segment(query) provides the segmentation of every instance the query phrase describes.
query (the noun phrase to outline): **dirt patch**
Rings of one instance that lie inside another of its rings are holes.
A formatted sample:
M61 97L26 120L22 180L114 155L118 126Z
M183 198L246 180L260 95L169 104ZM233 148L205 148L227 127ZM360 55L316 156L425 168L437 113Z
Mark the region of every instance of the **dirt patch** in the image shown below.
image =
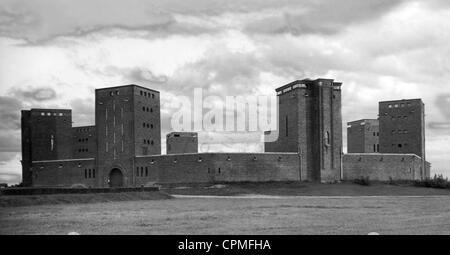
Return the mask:
M30 206L35 205L60 204L75 204L96 203L120 201L154 200L160 200L173 198L169 194L157 191L153 191L151 192L133 192L111 193L76 194L63 194L41 195L8 196L4 195L0 195L0 207Z
M206 186L202 184L182 184L183 189L179 189L176 185L164 186L161 189L170 194L179 195L206 195L217 196L254 195L290 196L425 196L450 195L450 189L438 189L418 187L412 185L391 185L384 183L374 183L369 186L364 186L348 182L329 184L302 182L269 182L267 183L231 183L211 185ZM209 188L211 187L221 187L219 188Z

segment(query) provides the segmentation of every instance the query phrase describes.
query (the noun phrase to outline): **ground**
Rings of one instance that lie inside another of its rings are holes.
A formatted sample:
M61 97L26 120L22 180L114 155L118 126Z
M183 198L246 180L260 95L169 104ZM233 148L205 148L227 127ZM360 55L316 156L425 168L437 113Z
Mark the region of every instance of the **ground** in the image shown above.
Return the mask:
M392 185L381 185L377 187L391 192L390 196L382 195L352 195L350 191L365 190L368 194L374 187L366 187L347 184L340 186L324 186L306 185L301 196L286 189L277 189L275 184L264 192L260 192L264 186L241 185L233 186L198 187L191 189L180 187L164 190L174 193L185 193L172 199L91 203L0 207L0 234L66 234L70 232L77 232L81 234L360 234L365 235L370 232L377 232L381 234L450 234L450 198L448 190L443 190L409 187L386 187ZM220 196L192 196L187 193L198 193L202 190L206 190L203 195L214 193ZM329 195L315 196L315 190L328 190ZM239 195L232 194L241 189L252 191L255 195L243 192ZM345 195L332 195L341 187Z

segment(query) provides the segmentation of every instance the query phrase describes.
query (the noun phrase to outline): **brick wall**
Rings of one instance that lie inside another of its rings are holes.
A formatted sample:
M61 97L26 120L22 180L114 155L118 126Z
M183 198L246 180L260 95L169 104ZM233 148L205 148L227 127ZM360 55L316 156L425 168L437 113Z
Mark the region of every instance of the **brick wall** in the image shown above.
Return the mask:
M426 172L422 168L422 159L416 155L412 154L383 154L355 153L353 154L345 154L343 157L343 180L353 180L357 178L369 176L370 180L387 181L391 178L394 180L414 180L426 178Z
M197 153L193 154L179 154L155 156L148 156L136 157L135 167L136 185L145 185L149 183L181 183L220 182L241 182L246 181L253 182L276 181L299 181L299 156L295 153Z
M33 162L32 173L33 187L44 187L48 186L61 187L69 187L75 184L82 184L88 187L96 187L97 179L99 178L98 169L96 169L96 164L95 159L81 159L77 160L61 160L41 161Z

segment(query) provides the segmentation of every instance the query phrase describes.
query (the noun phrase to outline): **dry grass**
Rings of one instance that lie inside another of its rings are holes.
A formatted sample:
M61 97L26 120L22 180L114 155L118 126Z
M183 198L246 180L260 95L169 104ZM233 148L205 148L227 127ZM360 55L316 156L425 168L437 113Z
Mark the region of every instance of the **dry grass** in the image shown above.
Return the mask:
M12 195L8 196L4 195L0 195L0 207L29 206L35 205L58 204L73 204L96 203L119 201L153 200L169 199L171 196L162 192L124 192L120 193L103 193L81 194L63 194L41 195Z
M170 194L191 195L236 195L251 194L289 196L411 196L434 195L450 195L450 189L445 190L439 189L416 187L411 183L392 185L374 182L369 186L358 185L351 182L332 184L326 184L302 182L273 182L269 183L232 183L224 184L224 188L212 188L211 184L172 185L163 187L162 190Z
M364 234L375 231L381 234L450 234L450 196L435 197L335 197L259 198L188 198L153 201L134 201L103 203L60 205L50 205L0 208L0 234L66 234L73 231L83 234Z

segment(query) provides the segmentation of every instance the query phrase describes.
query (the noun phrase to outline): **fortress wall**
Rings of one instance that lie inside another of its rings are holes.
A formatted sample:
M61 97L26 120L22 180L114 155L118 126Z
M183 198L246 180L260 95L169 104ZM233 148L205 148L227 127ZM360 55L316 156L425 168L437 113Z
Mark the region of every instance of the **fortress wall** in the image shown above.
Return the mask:
M295 153L196 153L192 154L179 154L155 156L136 157L135 164L135 171L139 173L139 177L136 177L136 182L139 186L154 182L159 183L171 183L238 182L295 181L299 181L299 156Z
M96 169L96 164L95 159L83 159L79 160L62 160L40 161L33 162L32 169L33 187L44 187L49 186L58 187L69 187L75 184L82 184L88 187L96 187L96 178L98 178L98 169ZM91 173L89 178L89 169ZM95 177L93 176L95 171Z
M426 178L426 172L422 170L422 159L414 154L390 154L368 153L353 153L343 155L343 176L344 180L353 180L362 177L369 177L370 180L387 181L391 178L394 180L414 180Z

